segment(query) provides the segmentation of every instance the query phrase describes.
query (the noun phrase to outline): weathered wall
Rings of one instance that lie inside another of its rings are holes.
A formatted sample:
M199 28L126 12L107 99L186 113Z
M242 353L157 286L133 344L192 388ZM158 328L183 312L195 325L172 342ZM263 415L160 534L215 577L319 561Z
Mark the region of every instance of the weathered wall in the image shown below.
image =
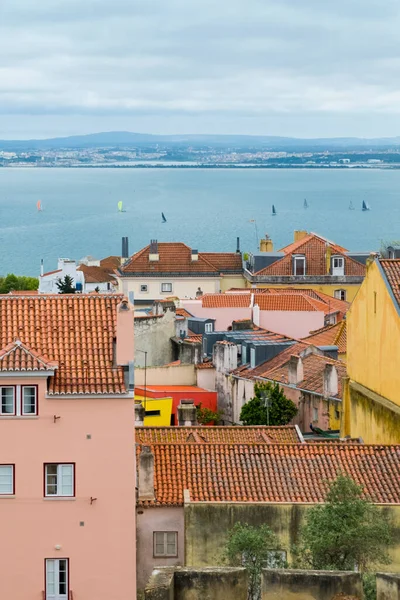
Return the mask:
M363 596L361 576L359 573L349 572L315 571L264 569L262 575L262 600L332 600L335 595L341 593L353 596L362 600Z
M145 361L145 356L144 352L147 352L147 366L157 366L167 364L173 360L173 350L171 338L175 336L175 313L169 310L162 316L156 316L152 318L135 318L134 324L135 346L137 350L135 353L135 363L136 367L144 367Z
M164 568L157 569L152 573L146 586L144 594L145 600L174 600L174 568Z
M137 585L139 590L144 588L153 570L157 566L167 566L184 565L184 511L182 507L161 507L157 508L140 508L137 512ZM178 533L178 556L175 558L153 558L153 533L157 531L172 531Z
M400 600L400 573L395 574L391 573L389 574L379 573L376 578L377 588L377 600Z
M175 572L175 600L247 600L247 574L244 568L214 567L200 569L177 569Z
M290 550L291 546L298 541L299 532L305 513L311 505L297 504L225 503L197 503L190 502L185 507L185 565L200 567L215 564L219 561L226 541L228 532L236 522L247 523L254 526L268 524L278 537L281 546L275 550L286 550L289 563L291 559ZM396 529L394 546L389 552L392 563L379 568L384 571L400 572L400 506L387 506L380 508L392 521Z
M200 368L201 369L196 369L197 379L197 383L198 387L201 387L208 390L215 390L215 368L208 368L204 369Z
M196 373L194 365L178 365L174 366L171 366L147 368L147 385L163 385L167 386L174 385L196 385ZM144 368L135 368L135 385L144 386L145 372Z

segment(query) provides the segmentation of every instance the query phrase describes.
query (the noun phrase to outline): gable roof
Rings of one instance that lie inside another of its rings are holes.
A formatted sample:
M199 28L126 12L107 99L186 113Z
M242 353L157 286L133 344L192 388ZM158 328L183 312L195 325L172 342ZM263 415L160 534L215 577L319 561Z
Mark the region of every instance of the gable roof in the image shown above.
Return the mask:
M25 297L8 295L0 296L0 347L5 355L17 338L21 341L25 353L29 352L39 360L57 364L58 368L48 382L48 394L118 394L126 392L122 367L114 367L114 339L116 335L116 310L123 297L122 295L84 294L65 295L61 294L38 295ZM14 353L15 361L20 354Z
M295 426L289 425L285 426L189 426L159 427L135 427L136 441L144 444L165 443L185 443L189 441L188 436L195 433L200 435L204 443L269 443L273 442L286 443L298 443L302 441L299 438L298 431Z
M326 255L327 247L330 246L331 256L338 255L343 257L345 262L345 275L360 276L364 276L366 271L366 267L347 255L344 248L314 233L310 233L302 239L287 246L281 250L286 255L255 273L255 275L274 275L289 276L293 275L293 255L297 254L304 255L306 259L306 276L328 275L326 265Z
M100 267L112 272L118 268L120 266L121 262L121 258L118 256L109 256L100 260Z
M109 282L115 284L117 284L116 277L109 269L101 267L95 266L89 266L82 264L76 269L84 273L85 283L105 283Z
M226 273L238 274L243 272L241 253L198 253L198 259L193 261L192 258L192 249L184 243L178 242L162 242L158 244L158 249L159 261L149 261L150 249L150 244L132 256L124 265L120 267L119 271L122 276L132 276L144 274L148 276L163 274L181 276L185 275L206 274L217 277L221 273Z
M150 506L181 506L184 502L184 490L189 490L191 502L315 503L324 501L329 483L341 473L349 474L358 484L363 486L366 495L378 504L400 504L400 446L372 446L350 443L274 444L217 444L195 443L171 444L156 443L151 446L154 456L154 471L155 501L145 501L138 504Z
M386 278L388 284L393 294L395 301L396 301L399 309L400 305L400 259L378 259L379 264Z
M345 354L347 349L347 320L343 320L338 323L333 325L329 325L320 329L314 331L308 336L302 339L316 346L324 346L333 345L338 347L339 354Z
M0 371L45 371L57 369L58 364L54 361L50 361L30 349L18 339L9 344L0 351Z

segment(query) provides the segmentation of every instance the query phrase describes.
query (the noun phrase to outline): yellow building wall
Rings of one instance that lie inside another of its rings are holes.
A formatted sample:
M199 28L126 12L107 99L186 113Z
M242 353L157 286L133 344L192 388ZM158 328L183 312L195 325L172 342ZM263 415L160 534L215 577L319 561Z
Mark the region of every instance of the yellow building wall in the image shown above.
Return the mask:
M242 275L230 276L224 275L220 280L221 291L224 292L232 288L241 288L245 289L247 286L247 280Z
M351 303L354 299L357 293L360 288L360 284L321 284L323 285L315 284L307 284L309 283L299 284L294 283L288 284L277 284L261 283L256 285L256 287L261 288L289 288L287 287L298 289L311 289L328 295L334 297L335 290L341 289L346 290L346 300ZM247 280L247 287L252 287L252 284Z
M147 397L146 402L143 396L135 394L135 401L140 401L145 408L144 426L163 426L161 427L170 426L171 422L172 406L172 397L170 397L155 399ZM160 415L147 415L145 414L150 411L159 411Z
M369 265L366 277L347 315L347 370L349 379L344 391L344 415L341 434L362 437L365 443L400 443L400 370L397 360L400 336L400 318L377 263L373 262Z

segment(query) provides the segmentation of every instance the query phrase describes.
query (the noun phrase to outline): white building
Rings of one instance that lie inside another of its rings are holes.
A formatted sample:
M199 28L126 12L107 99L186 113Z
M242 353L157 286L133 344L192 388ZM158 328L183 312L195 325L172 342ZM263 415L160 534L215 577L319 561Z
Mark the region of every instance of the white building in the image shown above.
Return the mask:
M57 284L60 279L63 280L66 275L71 276L77 293L102 292L117 292L117 281L111 266L102 266L100 261L87 257L82 260L78 267L75 260L64 258L59 258L57 269L43 274L43 263L42 265L41 274L39 278L39 293L60 293Z

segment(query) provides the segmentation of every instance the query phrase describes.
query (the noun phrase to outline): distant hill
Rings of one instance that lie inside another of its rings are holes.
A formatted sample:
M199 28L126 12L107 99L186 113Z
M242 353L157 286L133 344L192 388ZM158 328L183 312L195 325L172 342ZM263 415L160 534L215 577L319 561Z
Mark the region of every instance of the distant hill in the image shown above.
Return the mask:
M249 148L260 147L273 150L299 150L304 151L308 149L340 149L391 148L400 146L400 137L386 138L329 138L307 139L271 136L189 134L181 135L159 135L125 132L104 132L91 134L49 139L15 140L0 140L0 150L11 151L86 148L101 147L105 148L116 147L120 148L127 147L172 146L199 146Z

